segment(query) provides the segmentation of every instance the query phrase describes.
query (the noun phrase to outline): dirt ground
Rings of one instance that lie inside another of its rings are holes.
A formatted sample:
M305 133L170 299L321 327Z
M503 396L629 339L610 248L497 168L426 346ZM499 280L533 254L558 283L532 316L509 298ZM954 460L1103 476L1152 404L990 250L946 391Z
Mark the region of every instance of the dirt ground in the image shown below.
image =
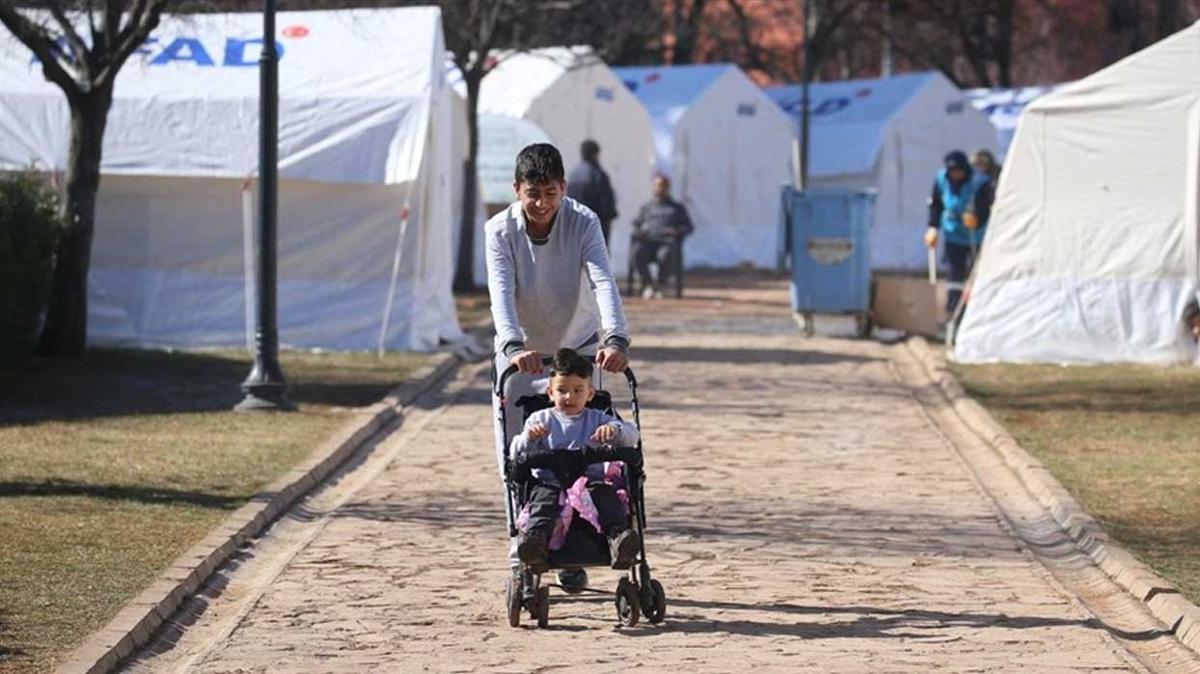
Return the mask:
M952 428L893 347L867 341L802 338L788 313L785 287L766 281L739 291L702 287L685 301L630 302L647 453L648 556L669 597L668 618L658 626L617 627L611 595L575 600L554 593L549 630L505 625L506 536L491 436L487 368L476 366L405 414L403 425L224 569L127 669L136 672L436 672L645 671L988 672L1200 671L1198 660L1045 528L1045 514L996 467L980 471L987 459L960 428ZM592 586L613 589L617 572L593 569Z

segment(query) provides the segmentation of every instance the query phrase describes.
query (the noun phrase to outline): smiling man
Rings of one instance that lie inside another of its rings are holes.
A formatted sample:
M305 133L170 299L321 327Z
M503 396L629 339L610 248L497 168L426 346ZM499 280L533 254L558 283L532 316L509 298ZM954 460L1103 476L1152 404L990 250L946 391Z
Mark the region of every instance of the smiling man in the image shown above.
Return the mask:
M491 309L495 327L495 365L497 374L515 365L524 376L511 378L503 400L510 404L507 434L510 438L521 432L522 418L511 406L523 394L545 391L545 381L535 382L533 377L543 375L543 355L553 355L559 348L570 348L594 360L601 370L619 374L628 364L626 352L630 342L617 283L613 275L598 216L584 205L566 196L565 172L560 152L551 144L539 143L524 148L517 156L514 183L517 201L488 221L485 230L486 258ZM505 429L496 424L496 457L503 471Z

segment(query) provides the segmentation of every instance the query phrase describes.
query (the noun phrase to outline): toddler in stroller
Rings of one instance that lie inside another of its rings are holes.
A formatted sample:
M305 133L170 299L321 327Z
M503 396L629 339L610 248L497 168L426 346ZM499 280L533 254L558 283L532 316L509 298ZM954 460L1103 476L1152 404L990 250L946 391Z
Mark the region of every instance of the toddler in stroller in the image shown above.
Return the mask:
M571 349L560 349L553 359L546 394L522 397L512 402L526 414L522 432L511 439L505 468L511 535L519 535L517 554L520 564L508 582L508 609L510 625L519 626L522 609L528 609L541 627L548 623L549 585L542 585L541 575L549 569L574 570L601 565L629 571L620 581L616 593L618 616L621 624L635 625L640 611L652 622L660 622L665 614L665 596L659 583L651 579L641 535L645 524L642 494L642 448L639 434L636 380L630 370L624 371L632 392L633 423L623 421L613 407L610 394L592 388L592 363ZM506 429L507 399L500 400L500 426ZM512 368L499 379L498 391L505 390L505 381L515 372ZM598 590L564 586L569 593Z
M576 512L609 540L612 568L628 569L640 546L639 534L628 527L628 512L613 483L606 481L606 471L603 465L590 465L571 484L564 484L551 468L533 469L518 524L521 535L517 550L519 559L537 574L547 570L548 548L561 549ZM586 407L596 396L591 382L593 363L572 350L560 349L554 356L547 394L554 406L534 412L526 419L523 432L512 440L510 452L512 459L551 449L578 451L589 445L637 446L640 434L634 424L617 419L602 410Z

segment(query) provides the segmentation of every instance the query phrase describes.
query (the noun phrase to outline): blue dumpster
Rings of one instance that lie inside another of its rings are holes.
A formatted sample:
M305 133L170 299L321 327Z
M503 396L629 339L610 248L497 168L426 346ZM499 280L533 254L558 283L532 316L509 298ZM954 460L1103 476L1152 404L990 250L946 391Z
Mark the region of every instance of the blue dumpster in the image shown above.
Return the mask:
M818 314L851 314L855 316L858 335L867 336L871 329L869 310L871 277L868 233L873 214L875 194L869 190L824 189L800 190L785 186L783 194L783 210L786 244L790 253L792 280L791 294L793 310L803 318L806 335L813 335L813 315Z

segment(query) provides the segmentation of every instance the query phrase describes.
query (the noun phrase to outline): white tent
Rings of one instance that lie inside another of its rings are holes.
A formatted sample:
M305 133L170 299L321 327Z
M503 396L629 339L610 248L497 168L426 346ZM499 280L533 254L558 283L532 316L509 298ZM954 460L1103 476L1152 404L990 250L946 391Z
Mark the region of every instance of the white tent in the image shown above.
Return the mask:
M774 267L777 258L781 186L792 183L792 123L739 68L730 64L642 68L619 68L615 70L646 107L653 122L659 169L671 178L673 195L687 207L697 230L684 246L687 266L727 267L747 263L762 267Z
M988 117L996 131L997 156L1000 160L1004 159L1011 144L1020 115L1026 106L1038 98L1055 90L1060 85L1046 85L1014 88L981 88L966 90L966 95L973 105Z
M452 245L448 183L453 168L440 10L433 8L280 13L280 183L278 293L280 341L293 346L337 348L429 348L460 335L450 290ZM225 346L245 343L248 325L245 226L255 213L249 179L257 171L259 14L166 16L146 47L120 71L107 130L89 287L91 342L165 346ZM29 51L5 33L0 39L0 170L35 165L48 170L63 171L69 140L69 111L60 90L45 82Z
M810 128L809 175L811 187L872 188L877 191L874 220L870 233L871 265L876 270L923 270L927 258L921 238L927 222L927 203L934 179L947 153L956 149L969 153L979 148L995 148L995 134L989 121L966 101L962 93L939 72L904 74L884 79L812 83L810 93ZM768 94L792 115L796 135L800 133L801 88L798 84L768 88Z
M1198 193L1200 186L1200 22L1093 75L1033 102L1022 115L1011 150L954 355L959 361L1134 362L1178 362L1193 359L1195 350L1181 323L1182 311L1197 289Z
M520 53L499 54L497 66L482 80L479 105L481 131L480 146L480 178L489 203L506 203L513 200L512 181L515 155L525 143L548 139L561 151L567 172L580 161L579 147L585 139L594 139L601 147L600 162L610 178L617 201L618 218L613 222L610 246L615 269L623 269L627 259L631 231L630 223L640 207L651 197L653 170L653 137L650 121L644 108L613 73L590 49L560 47ZM476 246L482 260L482 236Z

